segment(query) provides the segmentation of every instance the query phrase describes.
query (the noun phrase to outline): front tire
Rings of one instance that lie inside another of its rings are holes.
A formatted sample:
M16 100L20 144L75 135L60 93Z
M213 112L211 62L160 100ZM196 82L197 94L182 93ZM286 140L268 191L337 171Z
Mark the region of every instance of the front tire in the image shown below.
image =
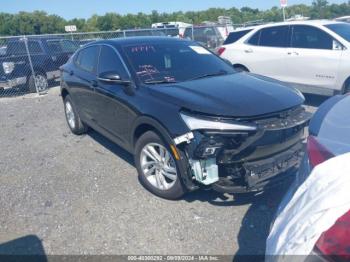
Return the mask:
M48 81L46 76L44 73L38 72L39 73L35 73L35 77L32 76L34 75L30 75L28 83L29 92L31 93L35 93L38 91L39 93L44 91L48 89Z
M82 122L79 116L72 100L70 96L68 94L64 99L64 107L66 119L68 125L72 133L79 135L86 133L88 131L88 127Z
M156 132L148 131L140 137L136 143L135 150L135 162L140 181L147 190L160 197L172 200L178 199L184 195L186 191L182 183L177 161L172 152L169 145L162 140Z

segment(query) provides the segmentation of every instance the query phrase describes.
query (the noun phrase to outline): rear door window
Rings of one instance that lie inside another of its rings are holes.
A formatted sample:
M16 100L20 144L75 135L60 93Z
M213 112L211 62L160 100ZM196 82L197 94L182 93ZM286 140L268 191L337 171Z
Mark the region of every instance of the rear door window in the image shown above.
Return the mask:
M248 44L257 46L259 43L260 36L261 32L261 30L260 30L254 34L248 41Z
M275 27L270 27L262 29L261 32L259 42L259 46L274 47L287 47L287 43L288 31L289 27L287 26L279 26Z
M294 27L293 25L292 36L292 47L294 48L317 49L321 49L332 50L333 48L333 38L327 33L315 27L302 25L295 25Z
M43 52L42 48L41 47L39 42L37 41L28 41L28 49L31 54L39 54Z

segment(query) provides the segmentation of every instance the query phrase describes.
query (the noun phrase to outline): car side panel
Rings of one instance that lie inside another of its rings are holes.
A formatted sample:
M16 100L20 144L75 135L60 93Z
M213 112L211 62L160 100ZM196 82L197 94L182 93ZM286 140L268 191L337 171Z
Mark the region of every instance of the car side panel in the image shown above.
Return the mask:
M301 85L306 84L312 86L331 89L335 89L335 86L337 81L340 62L342 54L342 51L336 50L324 50L310 49L294 48L290 48L288 52L289 56L287 59L287 64L286 69L288 73L284 81Z
M339 99L330 109L325 116L323 120L318 133L317 138L323 145L335 155L338 155L350 152L350 121L348 116L348 112L350 107L350 96L342 96L342 99Z
M119 85L104 84L100 81L99 84L95 89L95 100L97 104L96 111L96 124L107 132L113 135L119 142L117 143L126 148L130 146L129 136L132 124L139 114L138 109L132 105L137 104L137 100L141 99L138 92L133 95L129 95L124 92L123 86Z

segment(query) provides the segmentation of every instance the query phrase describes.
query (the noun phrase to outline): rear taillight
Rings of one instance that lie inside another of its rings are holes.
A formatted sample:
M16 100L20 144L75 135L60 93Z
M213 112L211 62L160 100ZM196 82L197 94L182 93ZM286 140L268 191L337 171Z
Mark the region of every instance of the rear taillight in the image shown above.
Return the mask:
M217 50L217 54L220 56L223 54L226 49L225 47L221 47Z
M333 157L335 156L328 150L328 149L318 142L316 138L313 136L309 136L308 139L307 146L307 150L309 158L310 164L311 164L313 168L320 164Z
M319 239L316 244L317 249L323 256L337 257L336 261L350 261L350 211L349 211L335 222L335 223L330 229L323 233Z

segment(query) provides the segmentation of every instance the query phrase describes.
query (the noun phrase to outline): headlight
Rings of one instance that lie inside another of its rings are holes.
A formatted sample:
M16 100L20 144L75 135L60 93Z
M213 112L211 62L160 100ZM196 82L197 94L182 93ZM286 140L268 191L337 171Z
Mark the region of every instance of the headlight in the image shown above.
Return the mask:
M2 63L3 69L5 74L9 74L13 71L15 66L14 62L4 62Z
M226 122L222 121L215 121L206 119L198 118L181 113L180 114L181 116L184 121L190 130L210 130L241 131L255 131L257 130L256 126L242 125L244 124Z

